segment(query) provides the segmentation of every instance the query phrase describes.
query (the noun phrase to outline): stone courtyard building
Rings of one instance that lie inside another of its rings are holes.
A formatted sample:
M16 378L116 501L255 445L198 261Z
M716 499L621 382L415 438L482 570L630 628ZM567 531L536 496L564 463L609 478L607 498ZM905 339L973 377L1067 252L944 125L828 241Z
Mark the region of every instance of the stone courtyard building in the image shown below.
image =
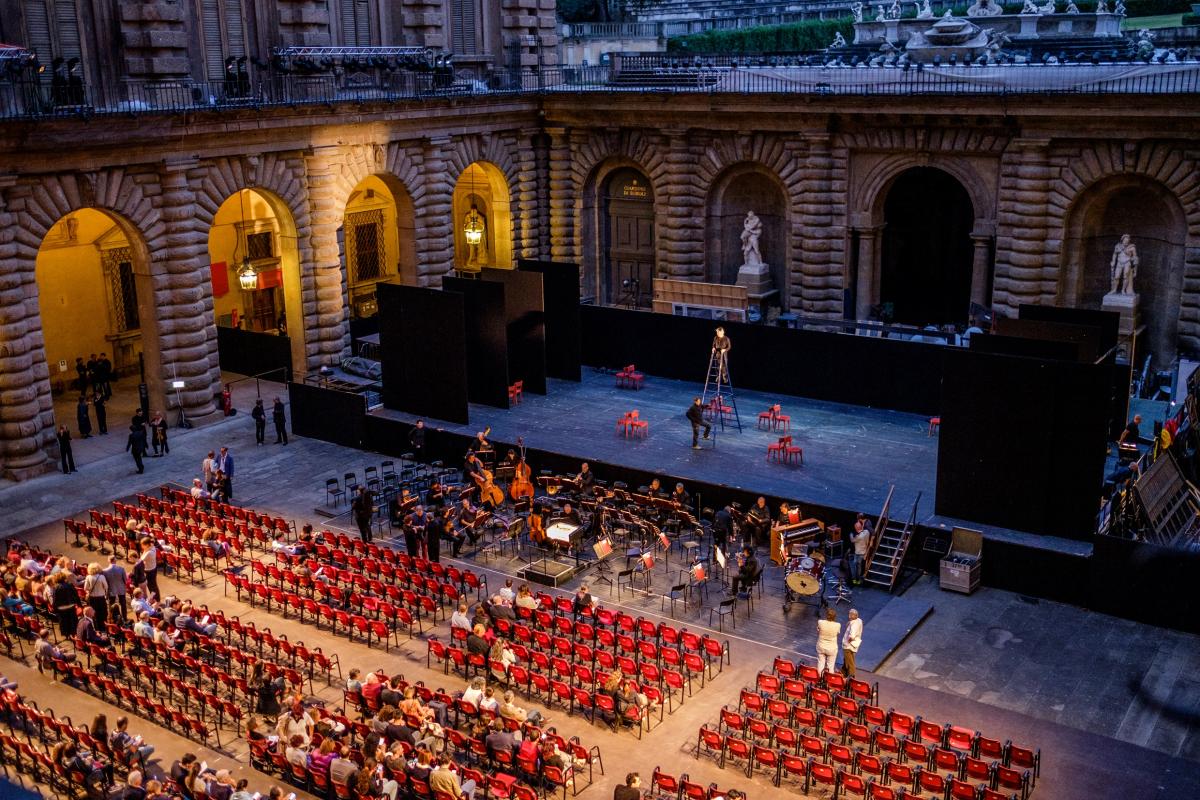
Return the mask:
M1180 65L1184 79L1141 93L869 91L870 74L849 91L556 91L554 5L546 0L244 3L119 3L105 8L120 17L98 21L93 4L23 0L3 3L7 41L35 50L44 64L36 108L30 106L29 79L9 72L0 138L0 473L17 478L44 470L54 443L53 395L73 373L72 358L105 349L126 372L143 359L152 408L183 409L193 422L216 417L220 387L218 325L287 334L296 379L349 355L352 320L373 313L373 285L382 279L435 287L448 272L539 258L580 263L583 297L597 303L620 303L623 280L665 277L732 284L741 261L737 236L750 209L763 221L762 247L781 312L803 317L864 319L885 303L898 322L963 325L976 305L1009 316L1024 302L1098 308L1109 284L1109 254L1123 232L1137 240L1145 348L1159 365L1200 347L1200 104L1195 103L1197 65ZM343 50L324 67L282 47L420 47L456 53L454 83L427 84L426 64ZM473 206L483 217L482 244L472 251L462 224ZM416 82L395 93L373 89L403 75Z

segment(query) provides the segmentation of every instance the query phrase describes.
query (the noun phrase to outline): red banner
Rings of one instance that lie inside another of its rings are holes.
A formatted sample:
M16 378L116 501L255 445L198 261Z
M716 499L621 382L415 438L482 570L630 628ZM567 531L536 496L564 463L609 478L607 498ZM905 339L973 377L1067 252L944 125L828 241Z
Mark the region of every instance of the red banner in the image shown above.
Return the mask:
M228 293L229 289L228 280L228 267L226 262L214 262L210 264L212 291L214 297L221 297Z
M258 272L258 278L257 289L261 290L265 289L274 288L282 285L282 269L276 269L274 270Z

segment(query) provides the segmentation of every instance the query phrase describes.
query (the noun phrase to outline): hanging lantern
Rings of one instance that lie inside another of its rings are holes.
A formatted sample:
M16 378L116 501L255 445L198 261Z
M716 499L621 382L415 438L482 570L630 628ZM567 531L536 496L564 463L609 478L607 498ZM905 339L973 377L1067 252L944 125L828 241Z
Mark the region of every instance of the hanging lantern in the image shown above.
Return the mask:
M481 217L477 214L468 214L467 218L464 225L464 235L467 243L472 246L476 246L480 244L482 240L484 230Z
M249 291L257 289L258 275L248 257L243 260L242 267L238 273L239 284L242 290Z

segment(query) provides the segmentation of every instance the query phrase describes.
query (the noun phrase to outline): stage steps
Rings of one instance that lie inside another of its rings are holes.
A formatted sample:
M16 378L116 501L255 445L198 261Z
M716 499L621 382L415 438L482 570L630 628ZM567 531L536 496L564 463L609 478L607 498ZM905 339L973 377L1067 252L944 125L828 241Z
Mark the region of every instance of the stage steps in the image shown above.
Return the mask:
M896 582L901 570L906 552L916 526L916 516L921 494L919 492L909 517L903 524L885 517L882 518L883 528L871 559L871 563L864 578L865 582L886 588L889 592L894 590Z

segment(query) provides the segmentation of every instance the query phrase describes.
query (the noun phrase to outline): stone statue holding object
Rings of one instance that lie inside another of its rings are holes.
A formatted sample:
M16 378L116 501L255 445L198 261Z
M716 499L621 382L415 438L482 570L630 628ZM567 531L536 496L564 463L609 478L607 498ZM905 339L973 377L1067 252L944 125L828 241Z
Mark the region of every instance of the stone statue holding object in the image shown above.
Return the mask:
M1075 0L1068 0L1066 8L1065 13L1069 15L1078 15L1080 12L1074 1Z
M1110 263L1111 279L1111 294L1135 295L1133 283L1136 276L1139 260L1136 246L1132 243L1130 234L1123 234L1114 249Z
M830 46L832 48L843 48L847 46L847 44L841 32L837 31L833 40Z
M919 3L916 18L918 19L931 19L933 16L930 0L924 0L920 5Z
M760 219L753 210L747 212L741 237L744 266L758 267L764 265L759 244L763 228Z

